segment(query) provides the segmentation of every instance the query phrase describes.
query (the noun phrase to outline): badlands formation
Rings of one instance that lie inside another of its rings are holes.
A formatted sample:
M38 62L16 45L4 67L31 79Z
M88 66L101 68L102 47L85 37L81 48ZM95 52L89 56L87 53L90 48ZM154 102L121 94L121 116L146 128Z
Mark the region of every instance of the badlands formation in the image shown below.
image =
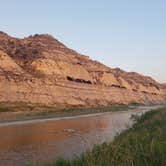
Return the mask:
M149 77L132 72L126 72L119 69L113 69L102 64L96 61L91 60L88 56L82 55L73 50L68 48L63 44L48 34L30 36L26 38L22 39L12 37L3 32L0 32L0 102L11 103L17 103L21 102L26 103L30 103L46 105L53 105L57 107L62 106L90 106L105 105L121 103L125 104L134 103L142 103L146 104L153 103L155 104L160 103L165 103L166 99L166 86L157 82Z

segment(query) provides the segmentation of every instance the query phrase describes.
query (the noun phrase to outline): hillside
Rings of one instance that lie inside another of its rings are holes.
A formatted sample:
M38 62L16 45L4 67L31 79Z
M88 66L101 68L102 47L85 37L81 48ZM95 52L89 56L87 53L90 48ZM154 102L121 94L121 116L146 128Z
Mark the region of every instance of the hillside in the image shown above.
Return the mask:
M149 77L133 72L125 72L118 68L114 69L106 66L96 61L91 60L88 56L82 55L71 49L52 37L51 35L45 34L30 36L23 39L15 38L10 36L4 32L0 32L0 102L22 102L49 105L53 105L57 107L62 106L88 106L105 105L117 103L122 103L126 104L131 103L164 103L166 100L166 86L159 83Z

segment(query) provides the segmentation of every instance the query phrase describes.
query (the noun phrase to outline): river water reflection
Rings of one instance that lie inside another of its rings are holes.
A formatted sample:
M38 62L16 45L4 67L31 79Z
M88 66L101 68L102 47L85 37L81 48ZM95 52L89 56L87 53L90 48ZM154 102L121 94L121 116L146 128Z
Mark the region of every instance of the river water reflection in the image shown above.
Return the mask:
M132 110L121 112L106 113L94 116L84 117L78 117L66 119L57 120L57 119L38 121L32 121L32 123L28 123L0 124L0 166L24 166L29 164L34 165L38 164L42 165L45 163L50 162L58 158L70 159L80 155L81 153L91 149L95 144L100 144L106 141L111 141L115 135L133 124L130 118L132 114L140 114L156 107L139 107L139 108Z

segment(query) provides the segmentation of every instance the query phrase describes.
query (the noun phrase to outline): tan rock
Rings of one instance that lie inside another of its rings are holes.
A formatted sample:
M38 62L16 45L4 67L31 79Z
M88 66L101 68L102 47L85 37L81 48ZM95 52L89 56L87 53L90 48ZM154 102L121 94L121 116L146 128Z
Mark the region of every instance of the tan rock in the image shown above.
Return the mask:
M111 85L120 86L120 84L113 74L112 73L108 73L104 72L101 77L100 79L101 83L107 86L113 86Z
M75 51L68 48L60 42L49 35L36 35L21 39L11 37L4 33L0 33L0 102L20 102L35 103L58 106L90 106L105 105L117 103L122 103L127 104L132 102L143 103L166 103L166 86L157 82L151 78L134 72L126 72L118 68L114 69L108 67L96 61L91 60L88 56L81 55Z
M19 65L14 62L14 60L2 51L0 51L0 66L1 70L9 72L22 73L23 73L23 72Z

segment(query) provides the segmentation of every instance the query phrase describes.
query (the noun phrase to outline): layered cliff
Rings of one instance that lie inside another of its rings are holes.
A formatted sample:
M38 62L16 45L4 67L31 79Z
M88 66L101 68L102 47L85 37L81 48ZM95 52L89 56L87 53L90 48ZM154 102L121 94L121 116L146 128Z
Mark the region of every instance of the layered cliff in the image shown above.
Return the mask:
M21 39L15 38L8 35L6 33L0 32L0 102L18 102L37 103L49 105L60 106L72 105L79 106L106 105L116 103L129 103L133 102L140 103L162 103L166 101L166 87L151 78L132 72L128 73L119 69L112 69L96 61L91 60L88 56L82 55L73 50L68 48L63 44L51 36L46 34L42 35L36 35Z

